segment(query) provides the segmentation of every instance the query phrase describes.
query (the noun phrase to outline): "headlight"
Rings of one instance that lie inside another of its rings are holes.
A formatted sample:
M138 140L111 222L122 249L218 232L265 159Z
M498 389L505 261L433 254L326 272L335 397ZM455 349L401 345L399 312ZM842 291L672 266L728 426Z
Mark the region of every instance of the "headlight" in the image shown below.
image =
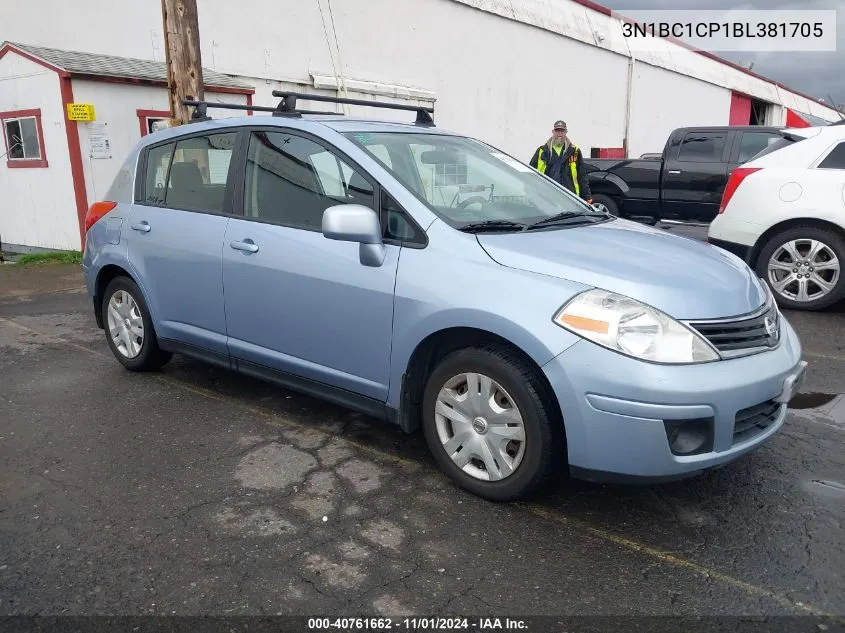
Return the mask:
M555 323L574 333L610 349L638 359L661 363L682 364L706 362L720 359L718 352L699 334L662 312L633 299L604 290L595 289L577 295L554 316Z

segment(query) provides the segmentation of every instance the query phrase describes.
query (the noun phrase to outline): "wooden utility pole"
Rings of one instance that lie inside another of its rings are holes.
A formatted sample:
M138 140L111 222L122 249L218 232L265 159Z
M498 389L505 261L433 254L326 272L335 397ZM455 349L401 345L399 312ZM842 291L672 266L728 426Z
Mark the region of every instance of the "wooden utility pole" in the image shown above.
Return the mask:
M164 32L170 108L171 125L187 124L194 108L182 105L182 99L197 100L204 100L204 85L199 37L197 0L161 0Z

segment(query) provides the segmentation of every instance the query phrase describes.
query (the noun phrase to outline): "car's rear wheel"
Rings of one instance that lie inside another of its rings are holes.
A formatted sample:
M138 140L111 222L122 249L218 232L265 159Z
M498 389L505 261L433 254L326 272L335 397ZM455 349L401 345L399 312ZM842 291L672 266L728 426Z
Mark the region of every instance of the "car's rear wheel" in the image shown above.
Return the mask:
M158 369L170 360L171 354L160 349L149 311L140 290L135 282L127 277L116 277L108 285L104 293L102 309L104 327L110 349L119 362L128 369L134 371L149 371Z
M845 298L845 277L842 269L845 262L845 239L835 231L815 226L802 226L789 229L770 238L761 250L756 263L757 274L767 282L781 307L799 310L820 310L831 306Z
M440 467L461 487L488 500L511 501L526 497L548 479L552 467L556 442L553 410L536 373L526 361L508 349L492 346L458 350L440 361L428 379L423 402L423 428L428 445Z

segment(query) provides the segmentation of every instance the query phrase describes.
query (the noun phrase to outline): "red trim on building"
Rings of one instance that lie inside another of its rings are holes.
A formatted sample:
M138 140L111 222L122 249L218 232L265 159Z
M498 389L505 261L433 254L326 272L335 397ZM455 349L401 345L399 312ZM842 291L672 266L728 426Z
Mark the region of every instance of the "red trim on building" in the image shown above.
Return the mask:
M800 128L811 127L812 125L801 117L800 113L797 113L791 109L787 109L786 118L786 127L791 128Z
M57 73L62 77L66 77L69 76L65 70L60 68L26 52L10 44L5 44L0 50L0 60L10 51L12 51L20 56Z
M6 127L4 122L2 127L8 168L47 168L48 164L42 126L40 109L27 109L29 110L5 111L0 113L0 121L5 122L5 120L21 118L27 118L34 117L36 121L36 125L39 142L40 159L13 159L8 156L10 149L9 141L6 135Z
M67 139L70 164L80 232L81 248L85 248L85 236L84 223L88 208L87 194L85 185L83 161L77 123L68 119L67 104L74 103L72 80L68 77L62 77L60 81L62 108Z
M731 98L729 116L729 125L749 125L751 118L751 101L750 97L737 93L732 93Z
M146 123L146 119L149 117L162 118L170 118L170 110L160 110L138 109L137 108L136 113L139 119L140 131L142 137L149 133Z
M621 159L625 158L625 147L621 148L598 148L599 158L602 159Z
M250 106L254 105L253 104L252 94L248 94L246 97L246 105ZM247 113L248 117L253 115L253 111L248 109Z

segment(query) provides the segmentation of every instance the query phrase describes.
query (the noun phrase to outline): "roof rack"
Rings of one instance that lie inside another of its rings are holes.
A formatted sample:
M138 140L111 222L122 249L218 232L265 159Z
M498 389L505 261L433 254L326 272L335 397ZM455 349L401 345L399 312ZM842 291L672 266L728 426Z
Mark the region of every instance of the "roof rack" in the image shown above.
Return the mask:
M345 104L417 112L416 125L435 126L431 115L434 111L433 107L398 104L387 102L345 98L274 90L271 95L282 98L275 110L274 114L280 116L296 116L307 112L296 108L297 99L321 102Z
M271 95L282 98L276 107L204 101L186 99L182 101L182 105L191 106L195 108L191 118L192 122L206 121L212 119L207 113L208 108L269 112L276 116L298 117L304 114L323 115L342 115L342 113L326 111L303 110L296 107L298 99L312 101L355 105L416 112L415 124L430 127L434 126L432 115L435 109L430 106L422 106L399 104L387 102L345 98L274 90Z
M182 104L188 106L194 106L195 109L191 118L191 122L197 122L211 120L211 117L207 115L207 108L213 108L252 111L268 112L273 113L277 112L277 107L253 105L230 103L190 100L183 100ZM341 115L341 113L326 111L299 110L299 113L304 114L327 115Z

